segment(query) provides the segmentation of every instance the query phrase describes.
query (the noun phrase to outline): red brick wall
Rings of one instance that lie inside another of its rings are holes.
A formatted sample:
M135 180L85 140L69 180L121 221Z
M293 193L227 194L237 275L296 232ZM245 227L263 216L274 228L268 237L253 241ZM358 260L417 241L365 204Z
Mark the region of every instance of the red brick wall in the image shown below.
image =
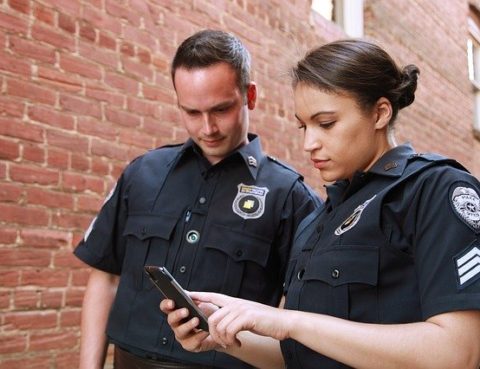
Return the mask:
M73 368L78 358L80 306L88 272L70 253L101 204L104 197L127 162L147 149L184 139L186 135L179 122L168 71L170 60L178 43L196 30L206 27L227 29L240 36L253 53L254 78L259 85L259 105L252 115L251 130L261 134L266 151L296 166L317 189L322 188L318 173L310 167L307 157L302 151L301 135L294 121L287 70L310 46L345 36L340 29L317 15L311 14L309 0L280 1L220 0L203 1L125 0L0 0L0 369L16 367L45 368ZM421 70L417 101L402 113L398 122L399 141L410 140L421 151L437 151L452 156L480 175L480 142L473 138L471 127L473 108L466 66L466 19L468 8L467 1L446 2L439 0L406 1L366 0L366 34L378 41L402 63L416 63Z
M404 140L410 140L419 151L435 151L455 158L478 176L480 172L480 142L472 133L473 111L473 101L471 85L468 78L466 48L467 36L468 32L466 18L468 14L468 1L445 2L440 0L410 0L392 1L373 0L366 2L366 33L371 36L384 47L403 65L411 63L416 64L421 70L415 103L401 114L398 123L398 136Z

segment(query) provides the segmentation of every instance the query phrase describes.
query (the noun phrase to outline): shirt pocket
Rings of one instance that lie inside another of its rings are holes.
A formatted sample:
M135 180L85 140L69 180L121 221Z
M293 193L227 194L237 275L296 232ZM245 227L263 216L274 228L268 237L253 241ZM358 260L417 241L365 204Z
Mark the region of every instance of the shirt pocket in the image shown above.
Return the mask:
M178 218L173 216L162 214L159 215L145 214L128 215L123 235L127 240L127 244L122 276L125 276L128 285L138 291L144 288L151 289L153 285L148 279L143 269L148 258L152 260L151 253L155 254L154 262L148 262L157 265L164 265L168 252L168 243L171 238L178 220ZM151 245L155 245L155 252L150 251Z
M305 270L298 273L306 284L317 281L320 289L327 295L317 297L330 299L328 310L335 316L361 321L378 318L378 302L377 291L379 264L379 249L375 247L355 245L345 245L313 254ZM308 293L314 293L315 283L312 283L312 288L307 288Z
M265 292L267 275L266 269L270 258L272 240L255 234L247 233L243 231L231 229L220 225L210 225L206 233L202 248L205 256L198 266L199 270L209 270L209 287L222 293L235 296L239 296L240 288L242 288L242 295L251 297L260 292Z

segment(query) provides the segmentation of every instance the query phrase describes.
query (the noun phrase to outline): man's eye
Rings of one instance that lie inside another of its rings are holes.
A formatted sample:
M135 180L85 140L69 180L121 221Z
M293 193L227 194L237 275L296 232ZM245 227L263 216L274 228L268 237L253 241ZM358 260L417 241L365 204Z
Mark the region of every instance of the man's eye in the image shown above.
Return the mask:
M187 111L189 110L186 111L187 115L192 116L196 116L200 113L197 111Z
M224 113L228 111L229 109L229 107L220 107L216 109L215 108L215 112L220 113Z

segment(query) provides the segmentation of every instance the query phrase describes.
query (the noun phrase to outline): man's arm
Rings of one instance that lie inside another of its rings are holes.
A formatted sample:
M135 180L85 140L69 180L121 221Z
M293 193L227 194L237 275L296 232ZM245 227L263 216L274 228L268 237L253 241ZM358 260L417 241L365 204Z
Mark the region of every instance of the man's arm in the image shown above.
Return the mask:
M107 337L105 333L108 316L115 296L119 281L119 276L107 273L96 269L92 269L88 282L84 297L82 309L81 336L80 361L79 369L102 369L104 364L108 343Z

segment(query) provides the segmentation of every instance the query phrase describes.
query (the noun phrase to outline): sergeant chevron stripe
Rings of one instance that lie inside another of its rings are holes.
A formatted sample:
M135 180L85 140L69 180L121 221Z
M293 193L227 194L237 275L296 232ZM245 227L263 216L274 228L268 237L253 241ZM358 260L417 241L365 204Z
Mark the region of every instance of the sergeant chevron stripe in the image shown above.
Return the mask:
M473 277L478 277L480 273L480 250L478 247L474 246L467 252L456 260L457 270L460 286L463 286L466 282L471 281Z

